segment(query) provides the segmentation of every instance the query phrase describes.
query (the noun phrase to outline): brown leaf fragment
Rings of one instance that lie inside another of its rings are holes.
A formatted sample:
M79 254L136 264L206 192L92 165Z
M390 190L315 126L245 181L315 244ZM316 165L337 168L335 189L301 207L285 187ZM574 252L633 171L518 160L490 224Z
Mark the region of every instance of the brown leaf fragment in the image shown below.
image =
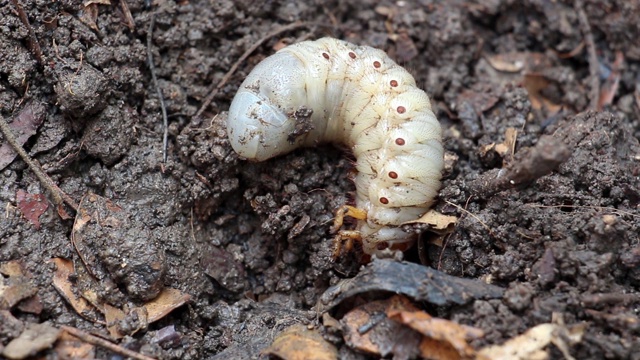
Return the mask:
M420 218L416 220L409 221L402 224L408 224L421 223L428 224L433 231L440 233L448 233L452 232L454 227L457 222L458 218L454 216L445 215L440 213L435 210L431 209Z
M485 57L491 66L496 70L506 72L515 73L523 71L530 72L545 68L550 66L550 61L543 53L527 52L510 52L512 53L507 53L491 55L485 55Z
M338 352L334 345L326 341L316 329L310 330L305 326L300 324L296 324L284 330L263 353L277 357L286 360L333 360L338 358Z
M126 335L120 332L120 330L118 326L118 322L124 319L126 315L123 311L115 307L108 304L104 304L104 309L105 319L106 325L110 335L115 339L120 339Z
M606 106L611 105L616 94L619 86L619 82L623 68L624 56L622 52L618 51L617 50L615 59L610 72L609 76L601 86L600 93L597 110L600 111Z
M36 134L38 128L43 122L46 116L46 109L40 102L29 102L19 113L9 125L10 128L16 139L20 145L24 145L29 138ZM7 166L14 160L17 154L7 141L3 141L0 147L0 170L4 169Z
M93 31L99 32L98 25L97 27L96 21L99 13L98 4L93 2L85 5L80 12L79 20L86 25L90 27Z
M29 324L25 330L16 338L9 342L2 352L4 356L10 359L23 359L32 356L45 349L50 348L57 339L61 331L61 330L44 323L42 324Z
M37 288L31 283L27 277L20 275L16 275L6 279L0 275L0 310L9 310L24 299L28 298L36 294Z
M76 276L72 261L61 258L54 258L52 260L56 266L56 271L53 280L53 286L60 294L74 309L79 315L93 322L97 322L99 315L95 307L91 305L88 301L76 293L77 290L74 283L71 282L71 278Z
M20 311L37 315L41 314L43 310L43 305L40 298L37 294L27 298L21 301L17 304L17 307Z
M387 317L386 312L392 307L407 309L411 311L419 311L405 297L395 296L389 299L369 302L348 312L341 320L344 331L344 338L347 345L357 350L371 354L386 357L392 354L394 359L406 359L418 357L421 338L420 334L396 321Z
M533 110L540 110L544 109L551 116L557 113L562 109L562 105L557 104L545 97L542 93L552 82L542 75L535 73L528 73L523 78L522 82L523 86L527 91L529 99Z
M109 0L88 0L83 3L83 6L85 6L85 7L93 4L104 5L111 5L111 1Z
M413 263L396 261L385 259L375 259L360 271L356 277L344 280L326 290L319 300L317 306L318 312L326 312L351 296L372 291L387 291L398 294L403 294L417 301L425 301L436 305L455 304L463 304L478 298L488 299L495 298L501 298L504 291L502 288L479 281L455 277L427 267Z
M42 194L30 194L21 189L19 189L16 194L17 207L28 221L33 224L36 229L40 229L39 217L47 210L49 205L46 197Z
M517 137L517 133L518 133L516 129L512 127L508 127L505 131L505 138L504 142L496 145L496 150L504 159L508 160L512 160L515 153L515 149Z
M22 262L18 260L12 260L10 261L4 262L0 264L0 273L4 275L9 277L16 276L24 276L25 274Z
M395 320L410 327L425 336L420 346L422 357L432 359L469 359L475 356L475 349L468 344L468 341L482 337L484 335L482 330L475 328L459 324L445 319L435 318L428 314L422 311L405 310L392 305L387 311L387 316L391 319Z
M238 262L231 253L221 248L214 246L209 246L203 249L200 261L200 266L203 272L217 281L221 286L230 291L235 292L241 292L244 288L245 271L242 263Z
M57 356L61 359L95 359L95 346L86 342L84 342L66 332L62 332L59 337L54 350Z
M535 326L524 333L507 341L501 345L492 345L479 350L477 360L515 360L548 359L548 352L544 349L551 343L557 346L563 353L566 359L571 360L575 359L568 352L569 345L575 344L581 341L583 335L586 329L585 324L579 324L568 328L560 324L545 323Z
M156 298L144 304L148 315L148 322L151 323L161 319L175 309L190 301L191 296L176 289L169 288L165 288Z
M479 91L472 89L466 89L461 93L458 96L456 100L457 103L461 104L465 102L470 104L477 115L481 114L486 111L490 109L498 102L500 98L494 93L495 89L488 87L485 89L480 89Z

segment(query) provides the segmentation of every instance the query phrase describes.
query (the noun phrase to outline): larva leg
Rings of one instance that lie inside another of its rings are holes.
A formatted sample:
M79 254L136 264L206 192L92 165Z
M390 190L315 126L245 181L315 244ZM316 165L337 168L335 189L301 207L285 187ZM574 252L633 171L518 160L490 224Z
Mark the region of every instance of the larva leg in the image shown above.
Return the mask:
M338 233L334 239L334 247L333 256L334 260L339 258L343 251L350 252L354 246L354 242L362 242L362 237L360 231L350 230L343 230Z
M344 205L337 210L332 229L332 232L335 233L339 231L343 224L344 217L348 216L360 220L367 220L367 211L348 205Z
M337 210L332 229L332 232L338 232L337 236L334 239L334 251L333 256L335 260L340 256L343 251L349 252L353 249L354 241L361 242L363 237L359 231L351 230L340 230L343 224L345 216L348 216L360 220L366 220L367 216L367 211L348 205L344 205Z

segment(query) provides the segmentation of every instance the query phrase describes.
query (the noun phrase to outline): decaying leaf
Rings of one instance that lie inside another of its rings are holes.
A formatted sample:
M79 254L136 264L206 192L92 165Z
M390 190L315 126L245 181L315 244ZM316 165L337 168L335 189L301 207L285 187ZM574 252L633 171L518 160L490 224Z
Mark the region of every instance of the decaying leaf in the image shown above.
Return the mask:
M623 69L624 59L624 54L617 50L615 59L611 67L611 71L605 82L601 85L600 93L597 110L600 111L606 106L612 104L614 98L618 90L621 73Z
M539 69L550 66L550 62L546 55L542 53L528 52L510 52L512 53L507 53L491 55L486 55L485 58L493 68L499 71L515 73L523 71L528 72L536 71Z
M458 218L455 216L451 216L442 214L433 209L431 209L420 218L419 219L406 222L402 225L407 224L423 223L429 225L431 230L440 233L448 233L452 232L454 227L457 222Z
M120 332L120 330L118 326L118 322L126 318L126 314L122 310L116 307L112 306L108 304L104 304L104 309L105 319L106 325L110 335L115 339L120 339L126 335Z
M542 91L550 85L552 81L541 74L535 73L528 73L523 78L522 82L525 89L527 90L529 99L534 110L540 110L544 109L551 115L558 113L562 109L562 105L555 103L542 95Z
M52 260L56 266L56 271L53 280L53 286L60 294L74 309L79 315L93 322L99 322L100 315L95 307L92 305L85 299L75 292L75 285L71 282L71 278L75 276L75 271L71 260L60 258L54 258Z
M7 278L0 276L0 310L9 310L25 299L31 297L36 294L37 288L31 283L30 279L20 273L15 273Z
M16 138L17 142L22 145L32 136L36 133L38 128L42 123L46 116L46 110L43 104L38 102L30 102L24 107L9 125L9 127ZM0 147L0 170L4 169L7 166L14 160L17 154L7 141L3 141Z
M475 356L475 349L469 345L468 341L479 338L483 336L482 330L468 326L462 325L446 319L435 318L425 312L408 308L398 301L399 296L395 296L392 300L387 312L388 317L410 327L425 336L420 344L421 356L424 358L440 360L469 359Z
M490 163L496 159L496 155L499 156L498 162L502 158L502 166L506 166L514 157L518 131L512 127L508 127L505 131L505 140L501 143L492 143L481 146L478 150L479 158L486 163Z
M0 273L8 277L17 276L25 276L25 272L22 263L18 260L13 260L5 262L0 264Z
M502 288L479 281L455 277L427 267L413 263L396 261L385 259L376 259L361 270L355 278L343 280L336 285L329 288L321 297L316 307L321 312L325 312L336 306L344 300L355 295L375 291L386 291L398 294L403 294L417 301L425 301L436 305L455 304L464 304L478 298L488 299L493 298L501 298L504 291Z
M86 342L80 340L64 331L59 336L55 346L55 352L58 357L62 359L95 359L95 346Z
M61 330L44 323L42 324L29 324L23 332L16 338L9 342L2 352L2 355L9 359L23 359L36 354L40 351L51 347L56 340L57 340Z
M305 326L300 324L296 324L283 331L263 353L264 354L272 355L285 360L333 360L338 358L337 350L334 345L326 341L317 330L310 330Z
M395 301L402 301L405 307L417 311L415 307L405 298L397 296L397 300L390 299L368 302L348 312L341 320L344 330L344 337L347 345L359 351L375 355L386 357L392 354L394 358L414 358L419 354L420 334L401 324L388 318L386 314L391 304Z
M48 208L49 204L46 198L43 194L30 194L21 189L19 189L16 194L17 207L28 221L33 224L36 229L40 228L39 218Z
M156 298L144 304L147 311L149 323L155 322L168 314L172 311L188 302L191 298L191 296L176 289L169 288L165 288Z
M548 359L548 354L545 348L551 343L557 346L563 353L566 359L571 360L575 359L568 353L569 346L580 342L586 328L585 324L581 324L568 328L561 324L546 323L535 326L524 333L508 341L501 345L495 345L486 347L480 350L477 357L478 360L513 360Z

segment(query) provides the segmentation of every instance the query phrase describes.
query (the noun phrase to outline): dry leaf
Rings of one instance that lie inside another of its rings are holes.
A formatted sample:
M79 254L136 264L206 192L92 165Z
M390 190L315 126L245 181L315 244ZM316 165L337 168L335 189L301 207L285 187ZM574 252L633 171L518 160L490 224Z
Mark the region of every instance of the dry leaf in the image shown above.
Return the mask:
M409 300L401 296L395 296L390 299L370 302L348 312L341 321L343 325L345 342L351 347L360 351L384 357L393 354L394 358L415 358L419 353L419 346L422 338L420 334L405 326L388 318L386 312L392 307L404 309L411 311L419 311Z
M475 354L475 349L468 344L469 340L475 339L483 336L482 330L475 328L459 324L445 319L435 318L428 314L422 311L407 310L393 305L387 311L387 316L392 319L408 326L417 331L425 336L420 346L422 357L426 358L439 360L454 359L471 359Z
M9 342L2 352L2 355L9 359L23 359L35 355L40 351L51 347L56 340L57 340L61 330L44 323L42 324L29 324L25 330L16 338Z
M0 275L0 310L8 310L12 308L21 301L36 294L37 288L31 283L27 277L20 275L16 275L6 279Z
M510 52L512 53L507 53L491 55L485 55L485 57L491 66L495 69L499 71L514 73L521 72L530 72L545 68L550 66L550 61L544 53L526 52Z
M14 260L6 262L0 264L0 273L8 277L17 276L17 275L24 276L24 271L22 263L18 260Z
M9 125L9 127L15 136L18 143L22 145L32 136L36 133L38 128L42 123L46 116L46 109L40 102L30 102L22 109ZM12 147L7 141L3 141L0 147L0 170L4 169L7 166L14 160L17 154Z
M612 65L611 72L605 82L601 85L600 93L597 110L600 111L607 105L611 105L616 94L619 86L619 82L624 61L624 57L623 52L617 51L615 60Z
M88 301L74 292L75 285L71 283L70 278L75 276L75 271L71 260L60 258L54 258L52 260L56 266L56 271L53 280L53 286L60 294L74 309L79 315L91 321L96 322L99 316L95 307L91 305Z
M95 359L95 346L80 340L64 331L59 336L55 348L55 352L58 358L63 359Z
M94 3L89 3L83 7L80 13L79 20L83 23L88 26L95 31L99 32L98 26L97 26L96 22L99 11L98 8L98 4Z
M534 110L546 109L551 116L561 110L562 106L553 102L545 97L541 94L542 90L546 88L551 82L550 80L539 74L529 73L524 76L523 81L523 85L527 91L529 99Z
M191 296L176 289L169 288L165 288L156 298L144 304L148 315L148 322L151 323L161 319L172 311L188 302L191 298Z
M515 151L516 142L517 136L517 130L509 126L505 131L505 139L503 143L496 144L494 149L505 161L509 161L513 158Z
M115 339L121 339L125 334L121 333L118 326L118 322L125 319L126 315L123 311L118 308L105 303L104 308L105 320L107 328L111 336Z
M30 194L20 189L19 189L16 194L17 207L28 221L33 224L36 229L40 229L39 217L47 210L49 205L46 197L42 194Z
M547 359L549 354L543 349L553 342L562 352L566 359L574 359L568 352L568 345L564 339L568 339L573 343L580 342L587 327L583 324L578 325L568 328L560 324L545 323L535 326L524 333L508 341L501 345L495 345L486 347L480 350L477 357L478 360L514 360Z
M409 221L402 224L410 224L421 223L428 224L432 230L439 232L449 232L453 231L453 228L457 222L458 218L455 216L450 216L442 214L432 209L431 209L420 218L416 220Z
M109 0L88 0L83 3L83 6L85 6L85 7L93 4L110 5L111 5L111 1Z
M333 360L338 358L338 352L334 345L326 341L317 330L310 330L305 326L300 324L296 324L284 330L263 353L275 356L285 360Z

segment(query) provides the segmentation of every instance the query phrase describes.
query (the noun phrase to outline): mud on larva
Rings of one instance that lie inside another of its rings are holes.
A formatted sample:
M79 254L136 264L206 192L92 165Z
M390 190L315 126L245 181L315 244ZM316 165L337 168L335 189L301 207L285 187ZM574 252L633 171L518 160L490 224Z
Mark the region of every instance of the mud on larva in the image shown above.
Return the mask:
M356 230L340 232L339 238L362 240L364 253L374 254L390 246L410 242L414 236L403 231L399 225L407 221L415 220L428 210L438 192L443 168L443 150L440 126L431 108L430 101L426 93L418 88L413 77L380 50L331 38L323 38L316 41L306 41L283 48L257 65L241 85L230 107L227 123L229 138L234 150L241 156L251 160L262 161L288 152L301 146L313 146L320 142L336 142L350 146L357 160L356 195L355 207L346 207L340 210L335 226L341 226L342 214L358 218ZM296 112L300 109L311 109L311 128L303 134L296 133Z

